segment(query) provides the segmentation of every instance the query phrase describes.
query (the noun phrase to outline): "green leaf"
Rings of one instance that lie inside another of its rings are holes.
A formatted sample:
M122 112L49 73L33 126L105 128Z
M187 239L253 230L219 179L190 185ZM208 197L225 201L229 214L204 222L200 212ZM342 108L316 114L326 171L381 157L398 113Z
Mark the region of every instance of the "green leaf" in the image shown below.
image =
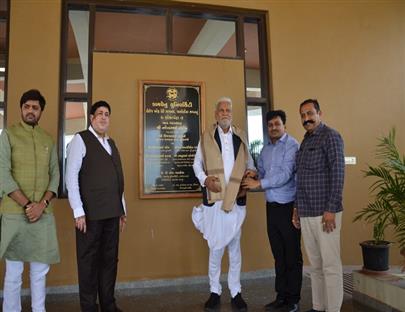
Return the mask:
M353 221L363 220L368 223L373 224L373 236L375 240L379 241L384 239L385 230L390 226L394 227L397 240L401 248L405 248L405 155L400 153L395 143L396 132L394 127L388 135L378 139L376 154L376 158L383 161L377 166L368 165L364 173L365 177L374 179L370 187L370 194L374 196L374 201L370 202L366 207L357 212Z

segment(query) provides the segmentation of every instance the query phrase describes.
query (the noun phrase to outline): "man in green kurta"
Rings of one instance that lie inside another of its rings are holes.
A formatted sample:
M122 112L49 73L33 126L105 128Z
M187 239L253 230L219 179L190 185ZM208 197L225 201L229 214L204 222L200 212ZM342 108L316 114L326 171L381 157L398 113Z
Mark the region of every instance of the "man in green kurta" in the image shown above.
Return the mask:
M0 205L1 221L0 256L5 259L6 269L3 292L3 311L12 312L21 311L21 301L20 297L24 262L30 262L30 281L32 305L32 312L45 312L46 276L51 264L59 262L59 252L55 222L50 201L56 196L59 182L59 172L56 148L50 135L37 125L45 106L45 99L38 90L29 90L22 95L20 102L22 121L3 131L0 136L0 191L3 197Z

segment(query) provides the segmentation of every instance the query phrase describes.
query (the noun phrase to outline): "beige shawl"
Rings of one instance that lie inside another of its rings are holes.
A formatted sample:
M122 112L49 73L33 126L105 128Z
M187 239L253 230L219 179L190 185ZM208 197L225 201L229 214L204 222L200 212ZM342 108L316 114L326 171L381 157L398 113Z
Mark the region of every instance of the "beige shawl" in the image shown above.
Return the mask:
M220 179L221 192L215 193L212 192L207 189L207 199L210 204L223 199L222 210L229 213L233 207L237 197L242 179L246 170L246 166L248 158L248 147L245 132L237 127L233 126L232 127L233 134L238 136L241 140L241 144L237 153L237 155L228 184L225 184L224 169L221 151L214 137L217 126L215 123L211 128L203 133L201 141L201 146L205 169L207 176L216 176Z

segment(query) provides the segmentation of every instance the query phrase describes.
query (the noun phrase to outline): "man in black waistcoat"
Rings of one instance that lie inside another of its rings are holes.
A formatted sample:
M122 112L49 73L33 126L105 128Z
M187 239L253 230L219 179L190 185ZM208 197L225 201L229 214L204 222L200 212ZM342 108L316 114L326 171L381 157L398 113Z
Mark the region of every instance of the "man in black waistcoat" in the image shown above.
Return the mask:
M114 294L117 270L118 256L119 232L124 229L126 222L125 202L123 194L124 186L123 174L119 152L113 140L107 136L107 131L109 127L111 110L110 105L104 101L98 101L91 106L90 119L91 125L89 129L76 134L69 145L67 152L66 179L69 202L74 214L76 230L76 245L78 269L80 304L82 312L93 312L98 311L97 298L102 312L116 312L121 311L116 304Z

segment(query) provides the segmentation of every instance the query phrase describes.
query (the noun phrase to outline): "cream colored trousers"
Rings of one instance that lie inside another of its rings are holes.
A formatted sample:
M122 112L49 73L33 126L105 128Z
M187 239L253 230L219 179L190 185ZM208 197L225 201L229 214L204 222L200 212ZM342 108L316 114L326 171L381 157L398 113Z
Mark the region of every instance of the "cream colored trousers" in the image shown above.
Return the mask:
M339 312L343 301L343 278L342 265L340 255L340 235L342 216L342 212L338 212L335 217L336 228L333 232L329 233L323 231L322 220L322 216L314 217L304 217L300 218L302 236L304 241L306 253L311 265L311 275L312 297L313 309L320 311L335 312Z

